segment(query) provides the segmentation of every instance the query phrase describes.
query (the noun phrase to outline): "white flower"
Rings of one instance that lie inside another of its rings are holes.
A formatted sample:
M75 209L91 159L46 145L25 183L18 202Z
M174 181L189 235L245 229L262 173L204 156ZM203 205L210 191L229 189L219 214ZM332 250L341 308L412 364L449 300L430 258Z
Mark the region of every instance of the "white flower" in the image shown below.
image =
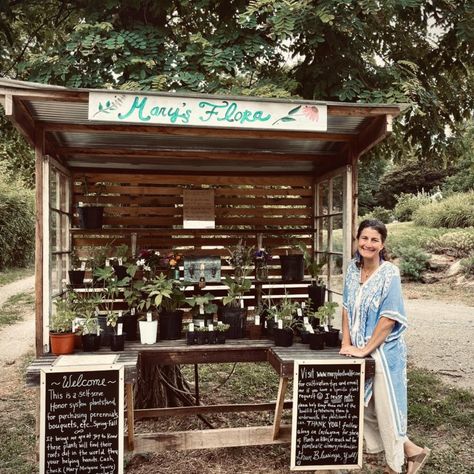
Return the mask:
M160 252L155 250L154 253L155 255L160 256Z
M136 266L144 266L146 262L145 259L141 259L137 260L136 264L138 265Z
M144 265L144 270L147 271L151 271L151 267L146 265Z

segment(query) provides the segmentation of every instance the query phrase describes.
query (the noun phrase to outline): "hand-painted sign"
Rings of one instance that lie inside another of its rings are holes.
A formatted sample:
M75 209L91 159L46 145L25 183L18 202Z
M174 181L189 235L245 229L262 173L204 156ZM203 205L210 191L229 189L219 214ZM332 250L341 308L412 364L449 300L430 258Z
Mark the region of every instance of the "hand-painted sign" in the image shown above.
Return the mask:
M221 127L229 128L316 131L327 131L327 107L323 105L305 104L264 101L237 100L221 98L199 98L150 95L124 94L103 92L99 93L91 92L89 96L89 120L96 121L170 125Z

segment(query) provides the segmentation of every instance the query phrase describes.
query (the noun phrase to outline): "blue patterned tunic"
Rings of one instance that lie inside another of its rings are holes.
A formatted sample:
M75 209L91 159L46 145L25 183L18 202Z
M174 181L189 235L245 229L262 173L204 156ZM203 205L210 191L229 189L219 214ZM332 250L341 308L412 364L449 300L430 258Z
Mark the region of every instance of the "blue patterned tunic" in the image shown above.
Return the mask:
M370 355L375 359L377 366L383 370L387 391L390 397L389 403L398 436L402 437L406 435L407 425L407 382L406 371L407 353L403 333L407 327L407 320L404 308L399 271L396 266L388 262L382 262L377 270L362 285L360 270L356 264L356 260L352 260L348 267L344 283L343 298L343 306L347 312L352 345L362 349L371 337L377 324L382 316L391 319L396 322L387 339ZM373 390L373 380L369 380L366 385L365 398L366 407L372 396Z

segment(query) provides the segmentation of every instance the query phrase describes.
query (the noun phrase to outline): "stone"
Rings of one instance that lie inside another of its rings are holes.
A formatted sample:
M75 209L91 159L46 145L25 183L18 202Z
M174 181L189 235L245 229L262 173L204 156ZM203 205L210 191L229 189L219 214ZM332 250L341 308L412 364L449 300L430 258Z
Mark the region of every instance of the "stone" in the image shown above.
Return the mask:
M454 258L449 256L444 255L440 255L432 254L428 263L429 269L435 272L444 272L453 264Z
M446 273L447 276L453 276L461 274L463 272L463 268L460 262L461 261L456 261L450 266Z

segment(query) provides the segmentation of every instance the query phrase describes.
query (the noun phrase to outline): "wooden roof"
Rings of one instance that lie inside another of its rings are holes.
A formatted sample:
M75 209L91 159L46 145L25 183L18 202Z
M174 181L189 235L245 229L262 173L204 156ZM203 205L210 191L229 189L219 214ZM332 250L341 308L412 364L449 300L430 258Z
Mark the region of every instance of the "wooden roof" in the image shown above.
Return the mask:
M399 114L403 106L391 104L356 104L314 101L300 101L204 95L200 94L173 94L146 92L147 95L166 97L174 96L203 99L254 100L290 104L326 105L327 109L327 130L323 132L288 130L263 130L173 125L158 125L103 122L88 119L89 93L98 91L86 89L73 89L5 79L0 79L0 100L7 115L32 145L38 133L45 133L45 153L54 157L65 166L75 169L152 170L168 173L231 174L272 174L319 175L351 162L374 146L391 132L392 119ZM114 91L121 94L142 94L145 92Z

